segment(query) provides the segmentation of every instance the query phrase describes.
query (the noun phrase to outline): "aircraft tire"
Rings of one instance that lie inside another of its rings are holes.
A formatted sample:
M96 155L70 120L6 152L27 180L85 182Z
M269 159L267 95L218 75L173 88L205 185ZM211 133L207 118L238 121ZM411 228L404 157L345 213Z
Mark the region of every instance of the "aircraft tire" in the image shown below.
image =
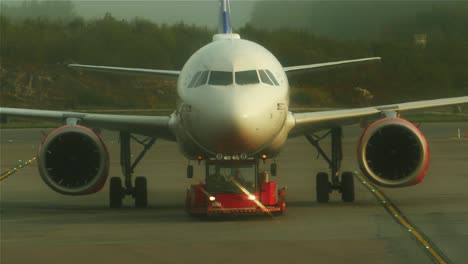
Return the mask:
M112 177L110 180L110 189L109 196L110 208L121 208L122 206L123 195L122 181L120 177Z
M146 208L147 206L147 181L145 177L140 176L135 178L135 186L134 191L135 191L134 195L135 201L135 207L140 208Z
M353 202L355 198L354 181L354 177L352 172L345 172L342 174L341 181L341 187L342 201L345 202Z
M329 200L330 185L329 184L328 174L323 172L319 172L316 177L316 189L317 201L320 203L327 203Z

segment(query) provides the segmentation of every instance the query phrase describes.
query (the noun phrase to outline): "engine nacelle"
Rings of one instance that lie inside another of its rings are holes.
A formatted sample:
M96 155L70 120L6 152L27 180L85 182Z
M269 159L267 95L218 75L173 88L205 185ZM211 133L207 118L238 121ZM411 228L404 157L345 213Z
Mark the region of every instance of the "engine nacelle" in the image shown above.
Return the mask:
M107 178L109 167L109 157L108 152L101 138L93 131L88 128L81 126L68 126L68 125L56 129L47 135L40 147L38 155L39 172L42 178L48 186L58 193L69 195L82 195L95 193L103 187Z
M423 180L426 171L429 163L429 151L427 142L421 131L414 125L408 121L400 118L384 118L373 123L366 129L361 137L358 147L357 154L358 163L362 171L369 180L381 186L388 187L403 187L417 184Z

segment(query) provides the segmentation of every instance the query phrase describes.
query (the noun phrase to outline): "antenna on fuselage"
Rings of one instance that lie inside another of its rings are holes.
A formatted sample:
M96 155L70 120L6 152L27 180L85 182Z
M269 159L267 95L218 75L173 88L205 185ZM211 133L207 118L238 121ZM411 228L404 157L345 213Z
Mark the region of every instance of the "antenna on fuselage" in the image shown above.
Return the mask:
M231 34L232 32L231 22L230 17L230 10L231 12L230 5L230 0L220 0L220 12L219 33L224 34Z

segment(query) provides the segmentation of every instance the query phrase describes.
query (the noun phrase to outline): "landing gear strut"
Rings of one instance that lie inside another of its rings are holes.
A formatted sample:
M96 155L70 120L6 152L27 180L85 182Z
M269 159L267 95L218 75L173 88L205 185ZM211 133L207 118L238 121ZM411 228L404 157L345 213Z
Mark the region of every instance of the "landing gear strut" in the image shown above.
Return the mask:
M124 186L122 186L122 179L119 177L112 177L110 181L110 208L118 208L122 207L122 200L126 195L130 195L134 198L136 208L143 208L147 207L147 182L145 177L139 176L135 178L135 185L132 184L132 178L134 170L146 153L152 146L155 142L157 138L153 137L149 137L142 141L136 138L127 132L121 131L120 134L120 162L124 179ZM144 148L133 162L131 160L131 139L141 144Z
M343 202L354 202L354 191L353 172L343 172L340 179L340 175L341 163L343 155L342 150L342 127L337 127L332 129L323 136L319 136L312 134L307 134L305 135L307 139L317 150L319 155L322 156L329 165L331 176L331 180L326 172L318 172L316 179L316 185L317 201L321 203L325 203L329 201L329 194L333 191L338 191L341 193ZM328 136L331 136L331 158L327 155L319 143L322 140Z

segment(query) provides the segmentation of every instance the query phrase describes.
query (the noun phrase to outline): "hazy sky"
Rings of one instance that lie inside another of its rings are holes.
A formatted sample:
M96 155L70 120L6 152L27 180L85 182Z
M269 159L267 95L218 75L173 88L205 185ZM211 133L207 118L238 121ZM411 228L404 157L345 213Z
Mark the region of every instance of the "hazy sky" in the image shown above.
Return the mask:
M432 2L450 2L446 0L320 0L231 0L232 8L232 22L234 29L241 27L248 21L261 28L283 28L306 29L316 34L346 39L350 38L375 37L388 23L414 16L423 11L427 12L431 10ZM218 28L218 19L219 5L218 0L99 0L72 0L75 6L75 11L86 18L102 17L108 12L118 19L126 19L130 20L136 17L146 18L155 22L171 24L182 21L189 24L196 24L214 29ZM21 3L23 0L0 0L4 3ZM253 7L261 1L256 9Z
M190 24L194 23L198 25L207 26L211 28L217 28L219 7L218 0L124 0L72 0L75 6L75 9L78 14L86 18L101 17L107 12L110 12L114 17L128 19L132 19L136 17L146 18L156 22L167 23L171 24L177 22L183 21ZM250 20L253 6L256 1L252 0L234 0L231 5L232 13L232 22L234 27L240 27ZM11 5L20 4L24 0L0 0L0 1Z
M99 1L73 1L76 7L76 11L80 14L86 17L102 17L107 11L117 17L130 19L136 16L150 19L159 22L174 23L182 20L187 23L195 23L199 25L206 25L212 28L216 28L218 23L218 0L190 0L180 1L174 0L170 1L164 0L129 1L101 0ZM250 20L254 1L244 1L233 1L232 6L232 22L234 27L240 27Z

